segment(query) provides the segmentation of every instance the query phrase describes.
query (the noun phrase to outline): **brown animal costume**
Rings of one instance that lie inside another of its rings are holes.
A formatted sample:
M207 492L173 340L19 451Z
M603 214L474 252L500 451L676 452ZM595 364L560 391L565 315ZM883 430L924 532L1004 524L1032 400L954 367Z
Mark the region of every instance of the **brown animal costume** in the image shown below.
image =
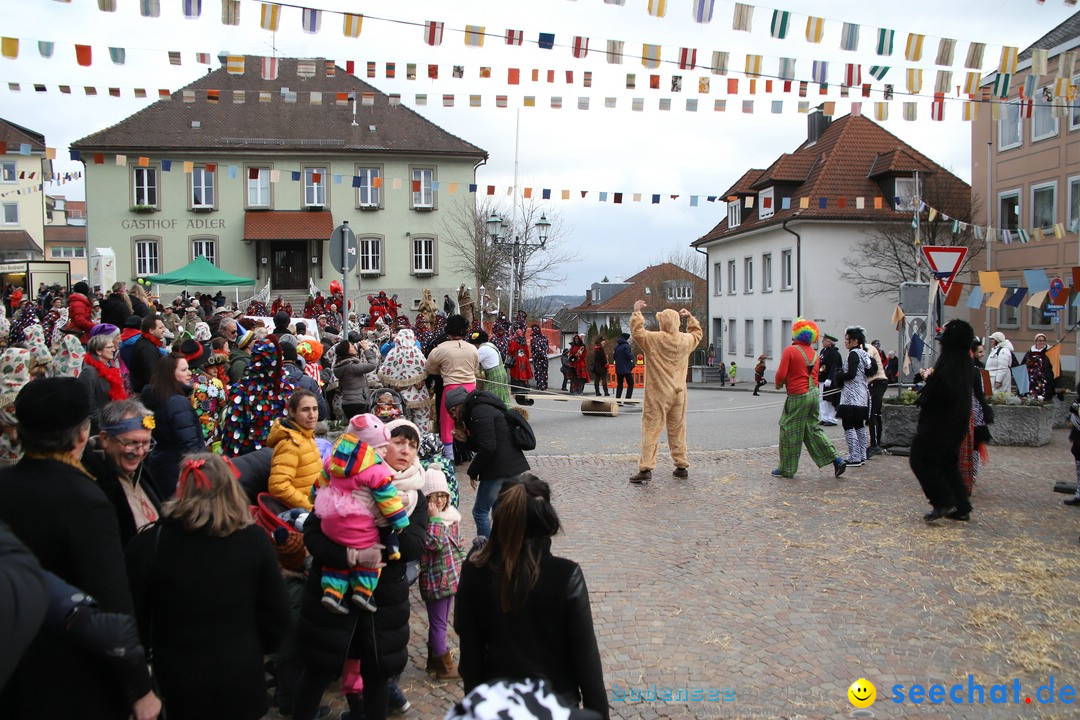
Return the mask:
M434 325L438 309L433 300L429 289L425 288L422 291L422 297L418 307L418 312L426 321L430 327Z
M665 426L672 459L676 467L674 477L687 478L688 463L685 440L686 385L685 376L689 356L702 340L703 332L697 319L686 311L687 327L685 332L680 331L681 313L669 308L656 314L659 331L646 331L640 308L645 304L638 300L630 320L632 340L644 351L646 364L642 429L642 443L638 474L631 478L631 482L639 483L651 480L651 471L656 465L658 439Z
M470 328L473 322L474 308L474 304L469 291L464 285L460 285L458 293L458 313L464 317Z

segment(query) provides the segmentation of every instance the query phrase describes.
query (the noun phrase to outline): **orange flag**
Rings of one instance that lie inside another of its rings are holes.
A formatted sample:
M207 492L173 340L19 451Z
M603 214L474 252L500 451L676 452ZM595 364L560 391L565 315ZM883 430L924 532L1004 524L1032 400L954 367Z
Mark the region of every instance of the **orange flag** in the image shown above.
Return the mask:
M944 305L947 306L953 307L957 306L962 292L963 286L960 282L953 282L944 300Z
M1047 349L1046 354L1047 359L1049 359L1052 365L1055 377L1059 377L1061 373L1060 368L1060 343Z
M92 61L92 53L91 46L87 45L80 45L76 44L75 46L77 63L81 66L90 66Z

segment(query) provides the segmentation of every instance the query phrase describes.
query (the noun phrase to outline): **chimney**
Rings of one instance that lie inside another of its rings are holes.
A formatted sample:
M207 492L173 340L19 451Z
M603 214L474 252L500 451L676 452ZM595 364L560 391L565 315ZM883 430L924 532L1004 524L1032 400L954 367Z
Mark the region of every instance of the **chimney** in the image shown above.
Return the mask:
M831 122L831 118L824 116L821 105L812 109L808 115L808 126L807 137L808 143L815 143L822 135Z

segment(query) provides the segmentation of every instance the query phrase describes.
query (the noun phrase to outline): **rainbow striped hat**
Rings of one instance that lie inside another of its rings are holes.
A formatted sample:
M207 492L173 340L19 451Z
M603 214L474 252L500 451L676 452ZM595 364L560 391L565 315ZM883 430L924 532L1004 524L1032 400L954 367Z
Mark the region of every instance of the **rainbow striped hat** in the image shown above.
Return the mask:
M793 341L808 344L808 345L817 342L819 335L819 330L817 325L811 321L800 317L793 323L792 336Z

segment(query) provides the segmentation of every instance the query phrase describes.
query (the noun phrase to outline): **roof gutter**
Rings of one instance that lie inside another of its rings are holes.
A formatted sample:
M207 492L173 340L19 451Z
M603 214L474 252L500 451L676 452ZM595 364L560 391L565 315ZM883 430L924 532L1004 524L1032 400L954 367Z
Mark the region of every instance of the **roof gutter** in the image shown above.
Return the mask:
M789 219L784 219L782 223L782 229L787 232L795 236L796 240L796 301L797 305L796 318L802 317L801 302L802 295L801 256L801 235L787 227Z

